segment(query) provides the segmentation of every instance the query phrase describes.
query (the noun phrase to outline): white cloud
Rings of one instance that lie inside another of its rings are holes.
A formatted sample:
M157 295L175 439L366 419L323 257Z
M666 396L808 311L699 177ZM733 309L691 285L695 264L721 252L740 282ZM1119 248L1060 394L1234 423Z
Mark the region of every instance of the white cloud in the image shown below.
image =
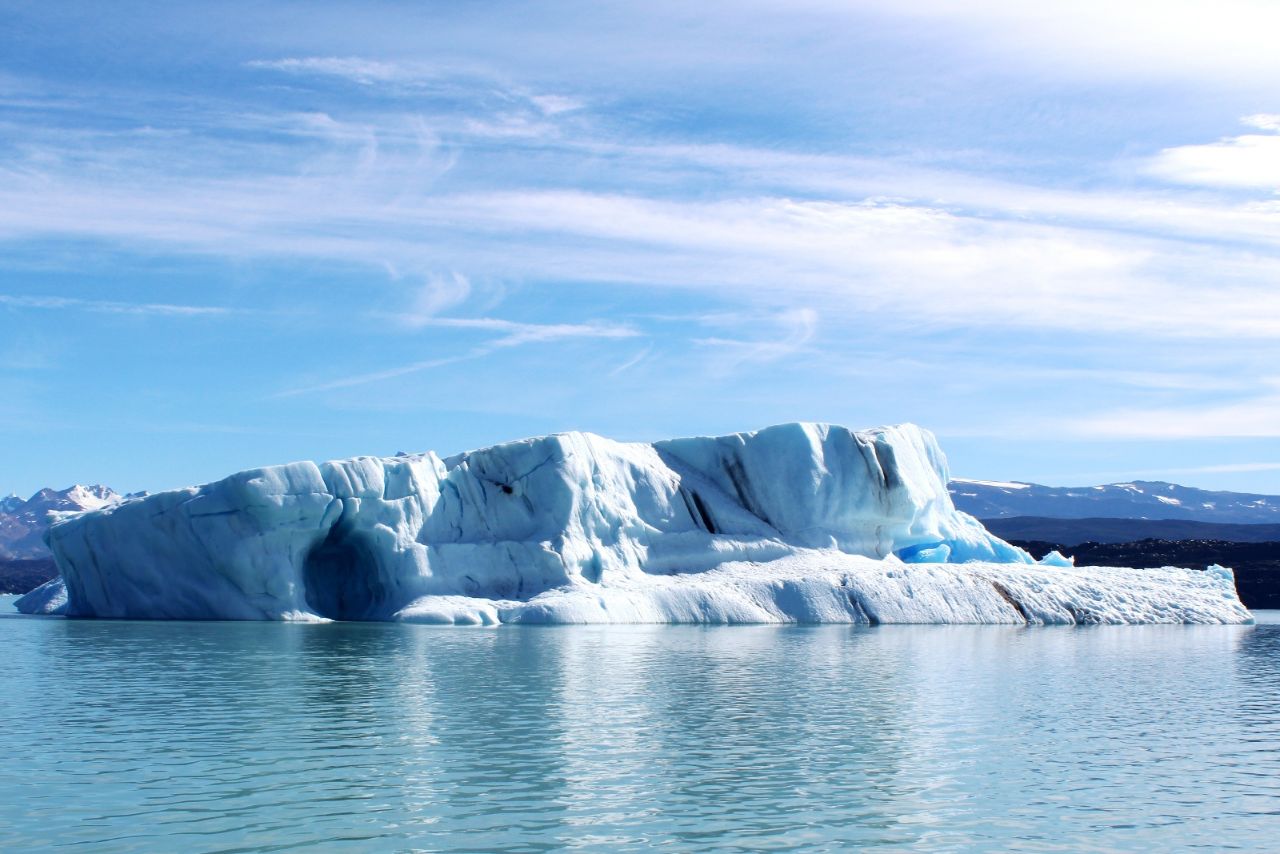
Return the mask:
M383 381L477 358L486 353L473 351L456 356L422 360L378 371L344 377L324 382L288 389L271 396L275 399L286 398L333 391Z
M1233 273L1242 281L1230 282L1231 265L1216 255L1201 257L1175 245L1052 226L958 216L931 208L892 204L845 204L769 198L706 202L669 202L597 194L546 192L471 195L450 200L450 217L502 230L581 236L619 247L616 266L584 254L578 275L626 280L627 275L735 291L757 302L783 296L790 302L824 299L830 311L887 312L916 323L1078 330L1092 333L1130 331L1145 334L1207 336L1226 334L1265 336L1280 334L1280 295L1259 286L1269 276L1280 275L1280 260L1252 260ZM1181 277L1201 268L1212 279L1180 281L1165 275L1176 266ZM1201 282L1218 281L1211 290Z
M629 164L646 163L656 174L683 175L682 169L692 172L714 171L736 186L744 185L841 200L875 198L927 204L973 216L1037 221L1205 241L1227 240L1280 248L1280 210L1264 205L1229 202L1180 194L1141 192L1113 187L1084 191L1017 183L958 171L924 167L900 159L807 154L725 145L628 145L584 143L584 150Z
M152 303L135 303L119 301L96 300L51 296L34 296L0 295L0 305L16 308L51 310L74 310L115 314L186 317L207 316L223 316L242 312L235 309L221 307Z
M1136 480L1169 480L1201 475L1262 473L1280 470L1280 462L1242 462L1194 466L1147 469L1115 469L1086 472L1076 471L1040 476L1033 482L1042 483L1068 483L1076 486L1093 485L1099 482L1112 483ZM1203 485L1207 489L1224 488L1220 486Z
M585 106L585 101L579 98L565 95L557 95L548 94L530 96L529 100L546 115L551 116L579 110Z
M608 376L615 377L622 375L642 362L652 354L654 349L653 345L649 345L612 369L608 372Z
M463 129L467 135L483 139L508 139L512 140L527 139L542 139L554 137L558 131L554 125L535 117L519 113L504 113L485 118L469 118L464 121Z
M456 306L465 301L472 291L469 280L460 273L454 272L446 276L431 276L423 287L419 289L414 298L409 312L403 316L402 322L411 327L418 327L428 324L439 312Z
M297 57L272 60L256 60L246 63L251 68L276 71L300 75L314 75L338 77L364 85L422 79L428 73L422 65L408 66L356 57Z
M1242 123L1255 128L1280 132L1280 114L1260 114L1249 115L1242 119Z
M926 169L894 158L824 156L725 145L649 145L594 135L587 129L499 146L474 128L480 119L451 117L444 125L401 112L363 115L358 122L323 113L227 116L232 131L252 131L237 147L216 144L215 133L158 141L140 154L134 139L82 138L36 130L30 149L41 155L0 166L0 241L51 237L107 241L130 249L182 251L220 256L322 259L426 276L426 270L465 271L486 280L596 282L634 288L692 288L739 307L788 311L821 304L823 312L847 320L874 315L879 325L1007 329L1147 338L1280 335L1280 203L1239 203L1177 188L1161 192L1067 190L994 180L957 171ZM400 320L408 325L456 307L468 298L470 283L460 271L428 279ZM564 184L580 183L583 158L621 189L565 190ZM298 134L306 139L306 157L279 158L276 143L258 135ZM393 73L344 61L301 66L370 77ZM217 171L186 157L233 158ZM1259 128L1271 121L1267 113L1249 118Z
M1063 424L1068 434L1079 438L1141 440L1185 440L1231 438L1280 438L1280 395L1270 393L1249 399L1217 404L1194 404L1172 407L1126 408L1067 421Z
M586 101L573 95L535 92L508 83L490 72L456 66L413 61L391 62L351 56L347 57L293 57L270 60L254 60L245 64L251 68L308 77L337 78L368 87L378 87L385 93L417 97L425 90L468 101L475 114L463 118L463 129L479 136L535 136L551 134L555 117L584 109Z
M603 322L543 324L518 322L497 318L451 318L423 317L418 320L417 326L473 330L497 334L489 340L457 355L417 361L382 370L349 376L281 391L272 397L284 398L344 389L383 381L462 362L478 359L498 351L528 344L545 343L571 339L608 339L631 338L640 334L629 326Z
M812 0L798 3L789 1L782 4L791 14L816 9L838 16L874 14L951 28L950 43L967 42L985 60L1058 76L1111 80L1120 75L1151 80L1171 79L1221 83L1267 91L1280 70L1280 54L1275 37L1280 30L1280 5L1271 0L1131 0L1119 3L1108 0L1074 0L1070 2L1011 3L1006 0L970 0L964 3L940 0L863 0L853 3Z
M539 323L524 323L488 317L482 318L432 318L424 321L422 325L446 328L467 329L502 333L490 344L495 347L505 347L523 344L577 338L614 339L635 337L640 333L631 327L623 324L600 322L543 324Z
M1223 139L1213 143L1166 148L1154 158L1149 167L1151 173L1166 180L1182 183L1227 188L1263 189L1280 192L1280 116L1259 114L1243 118L1243 122L1254 127L1279 132L1272 134L1246 134Z
M1271 254L1192 245L1099 229L969 215L917 204L799 200L768 196L711 200L650 199L628 195L550 190L450 194L406 193L386 159L387 172L347 179L325 174L154 183L155 188L84 183L71 176L16 176L0 185L0 237L70 235L208 253L328 258L405 269L466 267L489 276L613 282L621 285L696 288L755 304L792 308L820 301L830 310L842 313L884 311L883 321L1130 333L1146 336L1280 335L1280 296L1271 285L1280 275L1280 260ZM435 295L437 311L458 294L448 290ZM1280 224L1280 210L1257 215Z
M774 319L780 333L772 336L749 340L710 337L695 339L693 343L717 351L715 372L722 373L734 370L744 365L775 362L805 352L818 331L818 313L811 308L799 308L783 312Z
M1158 473L1168 475L1201 474L1261 472L1272 471L1280 471L1280 462L1247 462L1245 463L1233 463L1201 466L1160 470L1159 472L1151 472L1131 473L1129 475Z

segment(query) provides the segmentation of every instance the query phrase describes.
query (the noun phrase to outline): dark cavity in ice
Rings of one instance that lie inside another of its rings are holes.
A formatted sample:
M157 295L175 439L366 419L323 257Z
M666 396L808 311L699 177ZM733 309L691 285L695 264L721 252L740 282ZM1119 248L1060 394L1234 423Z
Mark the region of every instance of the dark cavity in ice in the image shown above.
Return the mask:
M315 614L334 620L360 621L380 617L379 610L387 601L387 590L380 577L375 552L366 536L339 522L330 531L326 539L312 548L305 559L303 570L306 602Z

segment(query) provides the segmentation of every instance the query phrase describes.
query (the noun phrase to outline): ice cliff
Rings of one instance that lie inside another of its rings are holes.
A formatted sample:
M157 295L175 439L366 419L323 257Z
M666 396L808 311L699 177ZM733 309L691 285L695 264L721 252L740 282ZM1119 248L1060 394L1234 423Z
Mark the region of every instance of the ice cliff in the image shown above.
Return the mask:
M582 432L512 442L444 459L432 454L280 465L246 471L205 486L159 493L63 519L46 534L63 577L19 600L20 611L110 618L408 620L449 623L558 622L1243 622L1251 619L1236 596L1229 571L1076 569L1063 559L1041 566L952 506L946 463L932 435L912 424L861 431L819 424L791 424L726 436L627 445Z

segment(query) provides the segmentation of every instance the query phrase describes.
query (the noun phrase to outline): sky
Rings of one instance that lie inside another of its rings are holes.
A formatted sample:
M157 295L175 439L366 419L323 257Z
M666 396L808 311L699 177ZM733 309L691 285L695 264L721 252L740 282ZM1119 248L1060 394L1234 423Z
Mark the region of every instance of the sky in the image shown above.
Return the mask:
M1280 494L1280 3L1264 0L1031 3L938 0L737 2L59 3L8 1L0 19L0 494L99 481L127 491L182 486L268 463L433 449L445 454L530 435L584 429L627 441L731 432L802 419L863 427L911 421L935 431L957 476L1070 485L1158 478L1203 487Z

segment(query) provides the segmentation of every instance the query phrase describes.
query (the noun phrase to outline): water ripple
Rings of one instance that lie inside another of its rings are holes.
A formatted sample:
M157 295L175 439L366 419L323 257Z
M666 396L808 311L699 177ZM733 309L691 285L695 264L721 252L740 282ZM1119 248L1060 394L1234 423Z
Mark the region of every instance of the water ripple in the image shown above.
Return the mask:
M1029 629L1006 627L599 627L448 629L418 626L99 622L3 618L0 628L8 675L0 722L11 736L0 774L0 848L88 847L95 851L482 850L840 850L854 847L943 851L1006 848L1034 851L1266 848L1280 823L1280 626Z

